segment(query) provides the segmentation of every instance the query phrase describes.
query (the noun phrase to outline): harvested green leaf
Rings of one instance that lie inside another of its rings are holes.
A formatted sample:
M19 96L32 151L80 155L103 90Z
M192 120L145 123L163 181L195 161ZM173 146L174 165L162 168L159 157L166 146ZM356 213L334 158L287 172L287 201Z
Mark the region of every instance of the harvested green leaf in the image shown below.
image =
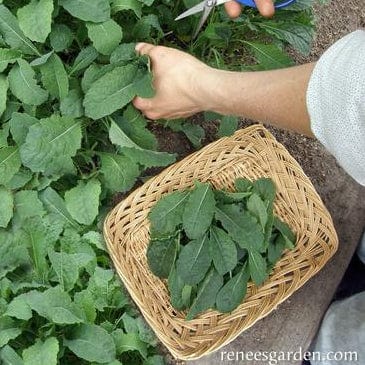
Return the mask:
M148 247L147 254L147 258L149 266L152 272L157 276L161 278L168 278L169 275L174 264L178 248L178 240L176 237L172 237L164 240L156 240L152 241Z
M283 236L285 239L287 248L293 248L296 240L296 236L295 235L287 224L279 219L278 217L274 217L273 223L274 225L279 231Z
M223 275L232 270L236 267L237 263L237 252L236 245L225 231L213 225L210 230L210 254L212 258L215 267L219 274Z
M206 276L201 284L198 290L196 298L194 299L186 317L187 320L190 320L196 317L196 315L208 309L213 307L215 303L217 294L221 288L223 284L223 277L217 272L213 269L211 269Z
M276 189L274 184L272 180L268 178L260 178L253 182L253 192L256 192L261 198L262 199L266 201L271 202L275 199Z
M209 183L204 184L197 182L197 188L191 192L185 205L183 216L183 226L189 238L196 239L202 236L208 229L212 221L215 210L215 203L214 194Z
M180 192L179 191L169 194L162 198L154 205L149 214L149 218L151 222L151 232L152 236L155 234L159 236L170 235L175 231L177 225L181 223L183 213L186 201L188 197L188 192Z
M216 217L222 224L232 238L234 240L243 248L249 248L253 250L260 250L260 249L264 242L264 236L262 232L262 229L255 219L249 213L240 210L239 206L229 205L222 205L217 207L216 213Z
M249 261L248 259L251 277L254 282L256 285L260 285L264 282L267 277L267 267L266 262L262 255L258 252L254 250L250 251L249 252Z
M239 306L242 302L246 294L247 285L250 275L246 265L244 265L237 274L227 281L223 287L219 291L216 298L216 307L220 312L227 313L232 311Z
M203 279L211 264L212 259L211 259L209 251L209 242L208 235L205 235L199 239L194 240L189 242L187 245L182 248L177 260L176 263L177 274L181 277L185 284L190 285L194 285L198 283Z
M249 198L247 202L247 207L251 214L257 218L263 230L264 230L268 219L267 208L265 205L264 201L256 194L252 194Z
M252 186L253 188L253 184L250 180L242 178L239 178L235 180L235 187L237 192L245 193L246 192L251 191Z
M261 285L266 279L275 263L279 260L285 248L293 248L295 236L287 225L273 215L273 201L275 197L275 186L270 179L262 178L252 182L246 179L239 178L235 181L236 193L223 190L212 190L209 184L196 183L193 189L168 194L158 201L149 214L151 238L147 252L148 263L151 270L155 275L166 278L168 274L168 287L172 306L177 310L188 309L187 319L192 319L200 312L215 306L220 312L231 312L240 304L245 296L249 278L257 285ZM199 238L191 240L190 228L184 220L189 214L201 224L203 218L204 228L199 231ZM176 250L170 241L178 235L181 248ZM206 209L206 197L208 190L213 198ZM208 220L204 218L205 210L215 215ZM212 284L212 293L204 286ZM150 252L156 251L152 261Z
M192 287L185 285L184 281L178 275L175 267L173 267L168 278L168 286L171 299L171 303L174 308L178 310L181 310L190 305L190 299L191 291Z

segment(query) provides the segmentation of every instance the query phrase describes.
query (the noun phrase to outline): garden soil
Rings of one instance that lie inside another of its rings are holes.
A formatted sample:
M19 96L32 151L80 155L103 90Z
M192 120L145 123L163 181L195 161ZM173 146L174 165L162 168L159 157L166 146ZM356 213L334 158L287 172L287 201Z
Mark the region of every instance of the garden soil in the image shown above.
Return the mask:
M359 239L358 233L352 235L351 226L365 225L365 189L352 180L339 166L331 155L317 141L298 134L269 127L269 129L274 135L289 151L302 167L311 180L320 196L331 213L340 238L340 244L348 244L355 248L354 241ZM307 58L289 50L298 64L315 61L319 58L328 47L343 36L355 30L365 26L365 0L333 0L324 6L317 5L315 9L317 22L316 36L311 53ZM152 125L152 129L158 136L161 150L178 153L180 159L194 151L189 142L182 134L170 133L156 125ZM213 123L202 122L198 115L194 120L201 124L206 131L206 138L203 142L204 146L216 139L217 124ZM240 127L244 128L255 122L242 119ZM169 364L185 364L174 360L167 353L167 360ZM347 242L341 242L341 233L345 229L347 233L346 238Z

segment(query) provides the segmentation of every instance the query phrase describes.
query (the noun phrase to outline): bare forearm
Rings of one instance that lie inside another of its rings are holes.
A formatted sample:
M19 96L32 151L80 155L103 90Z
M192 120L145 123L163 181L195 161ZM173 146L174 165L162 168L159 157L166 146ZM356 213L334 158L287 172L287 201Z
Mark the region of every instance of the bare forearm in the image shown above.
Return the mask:
M274 71L252 72L232 72L217 70L211 70L206 78L204 87L206 107L204 108L226 115L237 115L269 123L277 126L281 128L293 130L303 134L312 135L310 128L310 123L306 105L306 93L309 80L315 65L315 63L308 64Z

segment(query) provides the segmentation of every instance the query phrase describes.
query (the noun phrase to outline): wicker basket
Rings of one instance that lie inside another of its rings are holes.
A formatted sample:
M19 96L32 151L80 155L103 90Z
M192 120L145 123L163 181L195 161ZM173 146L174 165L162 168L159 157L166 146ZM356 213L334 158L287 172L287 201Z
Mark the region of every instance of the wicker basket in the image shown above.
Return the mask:
M198 358L227 344L260 319L267 315L292 294L320 270L336 251L338 245L338 241L331 217L310 181L301 168L284 147L262 126L253 126L237 132L232 137L220 139L168 168L136 190L112 210L106 219L104 230L107 246L117 271L123 282L149 324L163 343L176 358L185 360ZM208 181L216 188L233 188L233 182L238 177L256 179L260 177L271 177L277 186L277 194L275 202L275 213L290 225L297 235L297 244L294 250L286 251L265 283L259 288L250 283L244 302L230 314L222 314L212 310L207 311L190 321L185 320L185 313L176 311L170 304L166 283L152 274L148 268L146 257L146 250L149 240L149 224L147 215L151 207L164 195L173 191L193 186L193 180Z

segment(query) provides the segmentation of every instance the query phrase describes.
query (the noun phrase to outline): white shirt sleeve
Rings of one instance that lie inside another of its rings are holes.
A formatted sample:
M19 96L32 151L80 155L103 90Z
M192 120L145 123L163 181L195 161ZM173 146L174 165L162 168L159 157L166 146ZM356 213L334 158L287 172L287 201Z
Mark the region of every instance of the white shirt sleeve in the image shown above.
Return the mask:
M337 42L325 52L316 65L310 80L307 93L307 105L311 123L311 129L317 138L336 158L338 162L358 183L365 185L365 31L359 30L348 35Z

